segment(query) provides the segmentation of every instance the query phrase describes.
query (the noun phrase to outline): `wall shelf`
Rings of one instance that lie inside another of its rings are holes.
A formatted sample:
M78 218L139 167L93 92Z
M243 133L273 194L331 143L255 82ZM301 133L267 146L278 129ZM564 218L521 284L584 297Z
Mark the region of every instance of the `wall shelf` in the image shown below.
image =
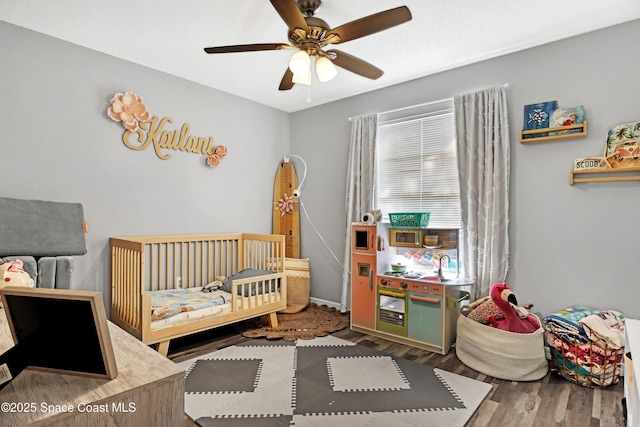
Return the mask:
M570 184L588 182L609 182L632 181L640 181L640 167L630 167L628 168L593 169L591 170L572 170L570 173Z
M587 135L587 122L585 121L584 123L557 127L526 130L520 131L520 142L524 144L555 140L575 138L583 137ZM577 129L581 132L569 133L562 133L553 135L549 135L550 132L560 132L573 129ZM546 134L546 136L532 137L526 138L527 135L531 135L534 134Z

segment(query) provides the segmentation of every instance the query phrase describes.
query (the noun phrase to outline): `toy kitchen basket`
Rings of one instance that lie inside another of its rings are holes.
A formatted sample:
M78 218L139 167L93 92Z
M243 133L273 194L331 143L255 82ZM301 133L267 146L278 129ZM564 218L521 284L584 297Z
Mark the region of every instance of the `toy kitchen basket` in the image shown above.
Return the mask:
M406 229L408 228L423 229L428 227L430 216L430 212L419 212L417 213L389 213L390 225L391 228L401 228Z

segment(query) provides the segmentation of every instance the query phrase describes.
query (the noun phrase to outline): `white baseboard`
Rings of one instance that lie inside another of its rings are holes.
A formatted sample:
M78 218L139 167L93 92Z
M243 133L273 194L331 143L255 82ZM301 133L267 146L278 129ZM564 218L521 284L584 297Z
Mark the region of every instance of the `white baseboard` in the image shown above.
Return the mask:
M324 305L335 308L339 310L341 305L342 304L334 302L316 298L310 297L310 302L314 303L317 305Z

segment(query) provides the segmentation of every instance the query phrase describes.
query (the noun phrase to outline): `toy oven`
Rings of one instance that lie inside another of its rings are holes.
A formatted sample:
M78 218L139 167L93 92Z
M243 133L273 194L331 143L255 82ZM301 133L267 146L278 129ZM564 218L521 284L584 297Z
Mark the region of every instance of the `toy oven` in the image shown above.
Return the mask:
M377 316L376 329L382 331L406 337L408 328L407 317L407 291L389 288L378 287L377 292Z

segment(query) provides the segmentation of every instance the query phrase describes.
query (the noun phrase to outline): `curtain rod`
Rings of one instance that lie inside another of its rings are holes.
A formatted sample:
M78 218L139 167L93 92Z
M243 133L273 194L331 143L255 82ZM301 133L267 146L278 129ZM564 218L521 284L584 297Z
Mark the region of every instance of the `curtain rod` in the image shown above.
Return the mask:
M392 113L410 109L435 104L446 101L453 98L445 98L443 99L414 105L400 108L386 111L379 113L377 115ZM502 85L502 87L507 88L509 87L509 83L506 83ZM348 121L352 121L354 117L348 117Z

